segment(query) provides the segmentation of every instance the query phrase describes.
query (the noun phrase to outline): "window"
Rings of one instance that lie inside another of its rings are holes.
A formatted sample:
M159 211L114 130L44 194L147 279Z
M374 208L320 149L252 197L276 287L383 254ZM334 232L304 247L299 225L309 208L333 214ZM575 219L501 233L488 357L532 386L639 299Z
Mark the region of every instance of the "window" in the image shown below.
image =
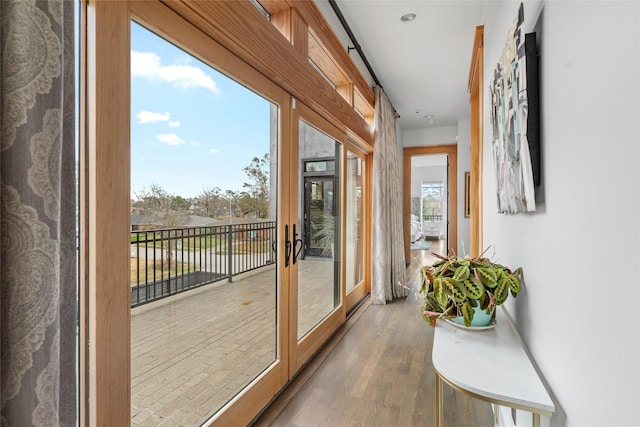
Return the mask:
M422 183L421 188L421 212L423 221L442 221L444 210L444 185L441 183Z

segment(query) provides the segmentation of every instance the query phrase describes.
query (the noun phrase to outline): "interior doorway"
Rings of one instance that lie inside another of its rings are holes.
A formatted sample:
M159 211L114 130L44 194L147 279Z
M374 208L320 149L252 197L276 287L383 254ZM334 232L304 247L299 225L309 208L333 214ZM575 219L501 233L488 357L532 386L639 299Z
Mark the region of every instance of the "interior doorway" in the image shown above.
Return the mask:
M429 251L438 252L445 257L452 249L457 252L457 145L439 145L435 146L405 148L403 152L403 172L404 190L403 217L405 249L405 260L411 260L411 246L417 241L429 242Z
M411 224L410 235L411 249L434 250L431 246L439 246L440 240L444 241L444 248L446 244L448 231L446 225L448 206L448 201L446 196L448 192L448 182L447 177L448 159L447 155L414 155L411 159L410 210L410 220Z

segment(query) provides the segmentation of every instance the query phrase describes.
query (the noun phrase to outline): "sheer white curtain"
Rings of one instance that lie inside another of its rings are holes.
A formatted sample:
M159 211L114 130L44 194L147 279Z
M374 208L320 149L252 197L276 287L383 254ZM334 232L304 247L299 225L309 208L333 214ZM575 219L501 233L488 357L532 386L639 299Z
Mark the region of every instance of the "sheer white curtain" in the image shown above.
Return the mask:
M371 301L375 304L383 304L396 298L407 296L408 291L405 287L405 266L402 215L401 189L399 171L398 147L396 131L397 116L390 102L381 87L376 87L374 152L373 163L372 256L372 274Z
M74 2L63 0L36 1L16 0L0 0L0 262L1 348L0 371L0 426L76 426L76 288L75 215L74 48Z

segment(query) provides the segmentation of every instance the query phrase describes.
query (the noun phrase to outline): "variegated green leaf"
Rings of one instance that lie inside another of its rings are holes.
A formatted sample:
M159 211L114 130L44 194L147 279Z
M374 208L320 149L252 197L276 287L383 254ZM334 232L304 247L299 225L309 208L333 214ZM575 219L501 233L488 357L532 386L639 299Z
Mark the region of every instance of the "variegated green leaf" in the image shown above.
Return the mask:
M507 275L507 276L506 280L507 284L512 291L512 292L516 294L520 292L521 287L519 279L516 276L512 275Z
M494 269L487 267L479 267L475 270L480 281L486 286L490 288L495 288L497 285L497 277L496 272Z
M426 298L427 304L430 308L430 311L433 311L442 312L443 308L439 303L435 297L434 293L432 292L431 292L427 294Z
M480 306L481 310L485 310L489 307L490 299L488 295L485 291L479 300Z
M462 266L457 267L453 276L453 280L460 282L467 280L470 274L470 271L468 266L460 265Z
M494 290L493 296L494 298L494 302L496 305L500 305L505 302L508 296L509 287L508 286L506 282L507 281L503 281L499 284L498 284Z
M463 281L464 286L467 294L469 298L476 300L480 298L485 293L485 289L483 285L474 278Z
M474 310L470 303L466 302L462 305L461 310L463 317L465 326L469 327L474 317Z
M437 303L443 310L446 305L448 300L446 291L443 286L441 277L434 280L433 295Z
M459 282L457 282L451 278L442 278L442 283L446 293L456 302L459 303L464 302L466 298L466 294L464 290L464 286Z

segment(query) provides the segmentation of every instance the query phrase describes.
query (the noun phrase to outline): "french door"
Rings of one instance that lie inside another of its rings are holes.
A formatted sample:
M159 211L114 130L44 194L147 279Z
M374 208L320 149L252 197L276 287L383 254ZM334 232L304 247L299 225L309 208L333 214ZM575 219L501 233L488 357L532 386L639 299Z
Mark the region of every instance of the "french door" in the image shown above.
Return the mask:
M292 148L289 152L290 165L292 173L289 190L289 207L291 227L295 229L292 260L288 274L290 286L290 325L288 338L290 343L289 370L291 376L310 358L345 319L344 293L342 284L342 197L341 184L343 147L341 141L345 137L335 127L299 102L294 102L292 113Z
M308 108L160 2L96 2L89 16L92 37L87 68L89 95L87 119L88 222L97 224L86 237L93 257L87 260L92 297L87 302L89 347L83 359L90 374L86 389L88 424L143 425L165 422L178 425L242 425L250 422L345 321L347 309L366 293L366 253L367 153L347 139L346 131ZM108 51L131 60L114 63Z

